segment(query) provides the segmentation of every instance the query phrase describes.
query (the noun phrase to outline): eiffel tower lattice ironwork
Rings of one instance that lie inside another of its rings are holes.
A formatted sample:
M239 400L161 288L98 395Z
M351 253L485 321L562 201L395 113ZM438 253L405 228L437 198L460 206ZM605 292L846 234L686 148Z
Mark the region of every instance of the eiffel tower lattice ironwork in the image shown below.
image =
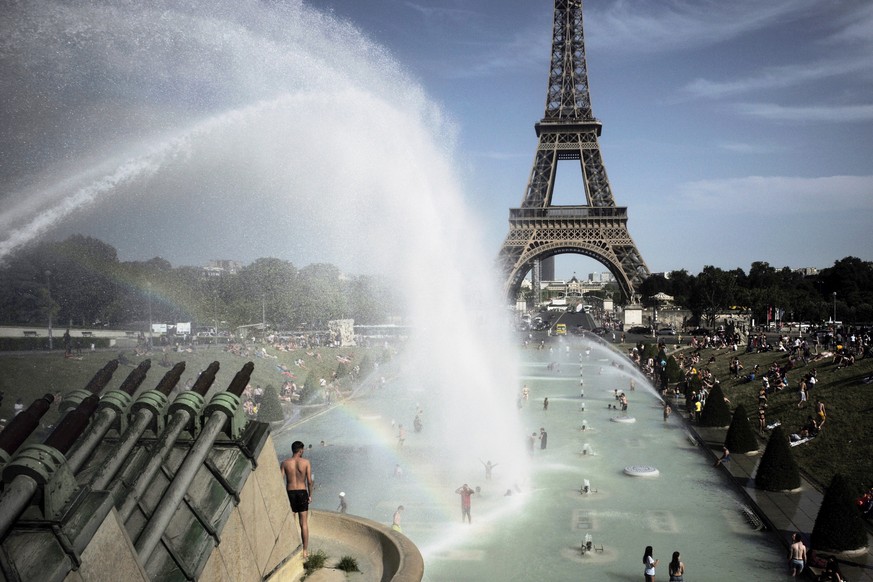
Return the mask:
M499 261L506 278L505 290L510 300L515 297L525 276L533 270L535 290L539 285L537 268L540 261L558 254L573 253L586 255L604 264L616 279L626 298L632 298L649 271L627 229L627 208L616 206L602 159L598 139L603 125L592 115L585 54L581 0L555 0L551 62L545 116L535 127L539 142L525 195L520 208L510 208L510 230L500 252ZM552 205L552 197L559 160L580 160L586 204L566 206Z

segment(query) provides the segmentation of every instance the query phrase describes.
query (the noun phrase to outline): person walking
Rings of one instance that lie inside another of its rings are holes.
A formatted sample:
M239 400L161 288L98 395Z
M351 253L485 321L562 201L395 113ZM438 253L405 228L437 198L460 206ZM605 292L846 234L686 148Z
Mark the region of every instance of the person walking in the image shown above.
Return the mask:
M308 557L308 541L309 537L308 518L308 509L312 499L313 481L310 460L302 458L305 447L304 443L296 440L292 445L292 457L284 460L280 467L286 480L287 493L292 512L297 514L300 528L304 559Z
M802 541L799 533L794 533L792 536L792 543L789 549L788 558L792 577L802 574L805 567L806 557L806 547Z
M685 564L680 559L680 552L674 550L672 557L672 559L668 566L668 571L670 578L669 577L670 582L684 582L684 578Z
M347 513L347 503L345 497L345 493L340 491L339 496L339 504L337 510L339 513L343 514Z
M659 563L659 560L653 558L653 550L652 546L647 546L645 549L643 558L644 570L644 578L645 582L655 582L655 575L656 571L655 569Z

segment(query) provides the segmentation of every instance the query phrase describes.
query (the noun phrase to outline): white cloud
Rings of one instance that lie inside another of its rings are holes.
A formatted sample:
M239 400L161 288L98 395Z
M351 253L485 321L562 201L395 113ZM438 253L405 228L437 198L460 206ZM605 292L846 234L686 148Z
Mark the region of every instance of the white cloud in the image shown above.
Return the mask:
M777 23L782 23L804 13L817 4L816 0L772 0L766 3L755 0L736 0L729 2L714 0L701 1L679 0L656 2L649 0L617 0L604 10L596 6L586 7L586 21L594 24L586 27L586 41L589 46L624 52L641 52L666 51L710 45L737 37L751 31L758 30Z
M743 115L776 121L823 122L830 122L853 123L873 120L873 104L859 105L825 105L801 107L793 107L770 103L745 103L737 105L737 111Z
M780 148L765 144L733 142L725 142L718 145L720 148L731 152L743 154L770 154L782 150Z
M873 70L873 61L866 52L853 57L843 55L837 59L820 61L816 63L806 63L777 67L767 67L754 76L723 81L717 81L699 78L689 83L682 90L692 97L709 98L720 98L762 90L790 87L854 73Z
M684 209L716 212L720 215L745 215L749 213L771 213L775 216L807 214L817 214L823 211L847 213L873 211L873 175L867 176L831 176L810 178L775 176L752 176L732 179L695 181L679 186L679 203Z

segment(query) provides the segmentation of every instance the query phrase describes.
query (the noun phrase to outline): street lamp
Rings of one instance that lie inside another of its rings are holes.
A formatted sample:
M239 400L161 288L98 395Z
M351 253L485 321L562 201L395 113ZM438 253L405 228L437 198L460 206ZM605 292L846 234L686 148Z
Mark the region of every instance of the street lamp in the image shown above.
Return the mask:
M832 295L833 295L833 318L834 328L836 331L836 321L837 323L836 314L836 301L837 293L835 290Z
M148 347L150 350L153 344L152 333L152 311L151 282L147 282L148 311L149 324Z
M51 271L46 269L45 273L47 282L48 302L48 330L49 350L53 350L52 318L52 304L50 282Z

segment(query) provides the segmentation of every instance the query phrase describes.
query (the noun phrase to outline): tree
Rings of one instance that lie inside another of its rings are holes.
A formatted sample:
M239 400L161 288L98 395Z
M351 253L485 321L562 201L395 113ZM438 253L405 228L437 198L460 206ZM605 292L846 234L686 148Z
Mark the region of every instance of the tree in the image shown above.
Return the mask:
M783 491L797 489L800 485L800 476L799 469L791 451L788 441L781 427L777 426L772 432L766 448L758 467L755 479L756 486L762 489L770 491Z
M729 408L724 399L724 395L718 383L712 389L707 399L701 414L700 421L700 426L713 427L721 427L728 426L731 421L731 413Z
M724 445L728 450L738 453L746 453L756 451L760 448L753 428L749 420L745 407L741 403L734 412L732 420L724 441Z
M717 315L730 306L734 304L734 296L738 273L734 272L726 272L719 268L711 266L706 266L697 278L689 301L692 312L695 316L705 318L709 327L713 326Z
M314 372L310 371L305 379L301 396L301 402L306 403L314 399L317 394L320 387L318 380L315 376Z
M258 411L258 421L265 422L275 422L284 420L284 415L278 395L277 390L271 385L267 385L262 396Z
M864 548L867 544L867 532L861 515L854 501L854 497L849 489L844 477L840 474L835 474L824 495L813 529L811 537L811 544L815 549L837 552Z

